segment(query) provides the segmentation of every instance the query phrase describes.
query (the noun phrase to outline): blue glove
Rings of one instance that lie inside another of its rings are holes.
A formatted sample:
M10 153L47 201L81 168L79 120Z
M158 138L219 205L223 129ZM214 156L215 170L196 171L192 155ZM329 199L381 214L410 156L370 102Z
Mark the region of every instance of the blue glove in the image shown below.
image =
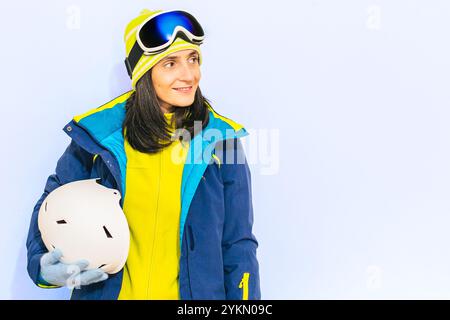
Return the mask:
M61 286L66 286L70 288L80 288L80 285L87 285L106 280L109 275L100 269L85 270L90 263L86 260L80 260L72 264L61 263L62 252L59 248L54 250L45 254L41 257L40 264L41 268L40 273L40 277L46 282L52 285Z

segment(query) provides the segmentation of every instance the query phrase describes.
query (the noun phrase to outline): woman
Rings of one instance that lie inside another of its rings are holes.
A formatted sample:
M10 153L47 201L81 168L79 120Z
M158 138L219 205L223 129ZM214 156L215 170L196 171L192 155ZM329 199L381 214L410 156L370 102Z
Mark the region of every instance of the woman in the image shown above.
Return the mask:
M108 275L100 269L84 270L87 261L78 264L81 287L73 290L71 299L260 299L259 268L256 253L258 243L252 232L253 218L250 171L239 139L248 134L241 125L216 113L199 89L201 57L200 45L203 40L203 31L199 23L188 13L181 11L143 11L125 27L126 58L125 62L132 82L132 89L102 106L74 117L63 129L73 139L57 163L56 172L48 178L44 193L34 208L27 241L29 276L39 287L50 288L64 286L74 266L61 263L61 250L46 251L36 222L39 209L46 196L57 187L72 181L100 177L102 185L119 190L122 195L121 204L130 228L130 249L126 264L119 273ZM162 37L164 27L177 36L174 41Z

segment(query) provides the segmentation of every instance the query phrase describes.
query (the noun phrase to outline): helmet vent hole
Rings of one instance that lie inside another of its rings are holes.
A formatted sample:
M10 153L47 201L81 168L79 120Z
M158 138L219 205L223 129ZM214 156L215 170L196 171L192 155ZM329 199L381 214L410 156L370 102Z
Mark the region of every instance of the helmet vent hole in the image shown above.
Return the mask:
M98 268L101 268L107 265L105 264L100 265Z
M59 220L58 219L57 224L66 224L68 223L64 220Z
M114 238L112 236L106 227L107 226L103 226L103 228L107 237L110 238Z
M45 204L45 213L47 210L47 201Z

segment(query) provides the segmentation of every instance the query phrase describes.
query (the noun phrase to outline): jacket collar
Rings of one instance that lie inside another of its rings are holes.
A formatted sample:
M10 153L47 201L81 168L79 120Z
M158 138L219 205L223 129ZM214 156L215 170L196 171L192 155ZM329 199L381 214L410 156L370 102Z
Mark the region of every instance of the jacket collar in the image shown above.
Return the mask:
M96 141L102 145L104 145L104 141L112 135L122 130L122 126L125 116L125 111L126 101L135 90L130 90L102 105L86 112L73 117L73 121L88 132ZM210 119L207 127L202 130L205 131L212 129L220 130L222 139L227 139L235 137L240 137L248 135L248 133L242 125L217 113L210 104L205 101L206 104L210 112Z

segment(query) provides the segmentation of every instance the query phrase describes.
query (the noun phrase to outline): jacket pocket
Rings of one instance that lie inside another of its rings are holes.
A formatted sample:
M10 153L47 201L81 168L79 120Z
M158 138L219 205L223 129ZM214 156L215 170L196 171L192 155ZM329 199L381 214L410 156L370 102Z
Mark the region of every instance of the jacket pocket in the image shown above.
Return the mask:
M242 300L248 300L249 293L248 290L248 285L250 273L246 272L243 275L243 276L239 285L239 288L242 289Z

